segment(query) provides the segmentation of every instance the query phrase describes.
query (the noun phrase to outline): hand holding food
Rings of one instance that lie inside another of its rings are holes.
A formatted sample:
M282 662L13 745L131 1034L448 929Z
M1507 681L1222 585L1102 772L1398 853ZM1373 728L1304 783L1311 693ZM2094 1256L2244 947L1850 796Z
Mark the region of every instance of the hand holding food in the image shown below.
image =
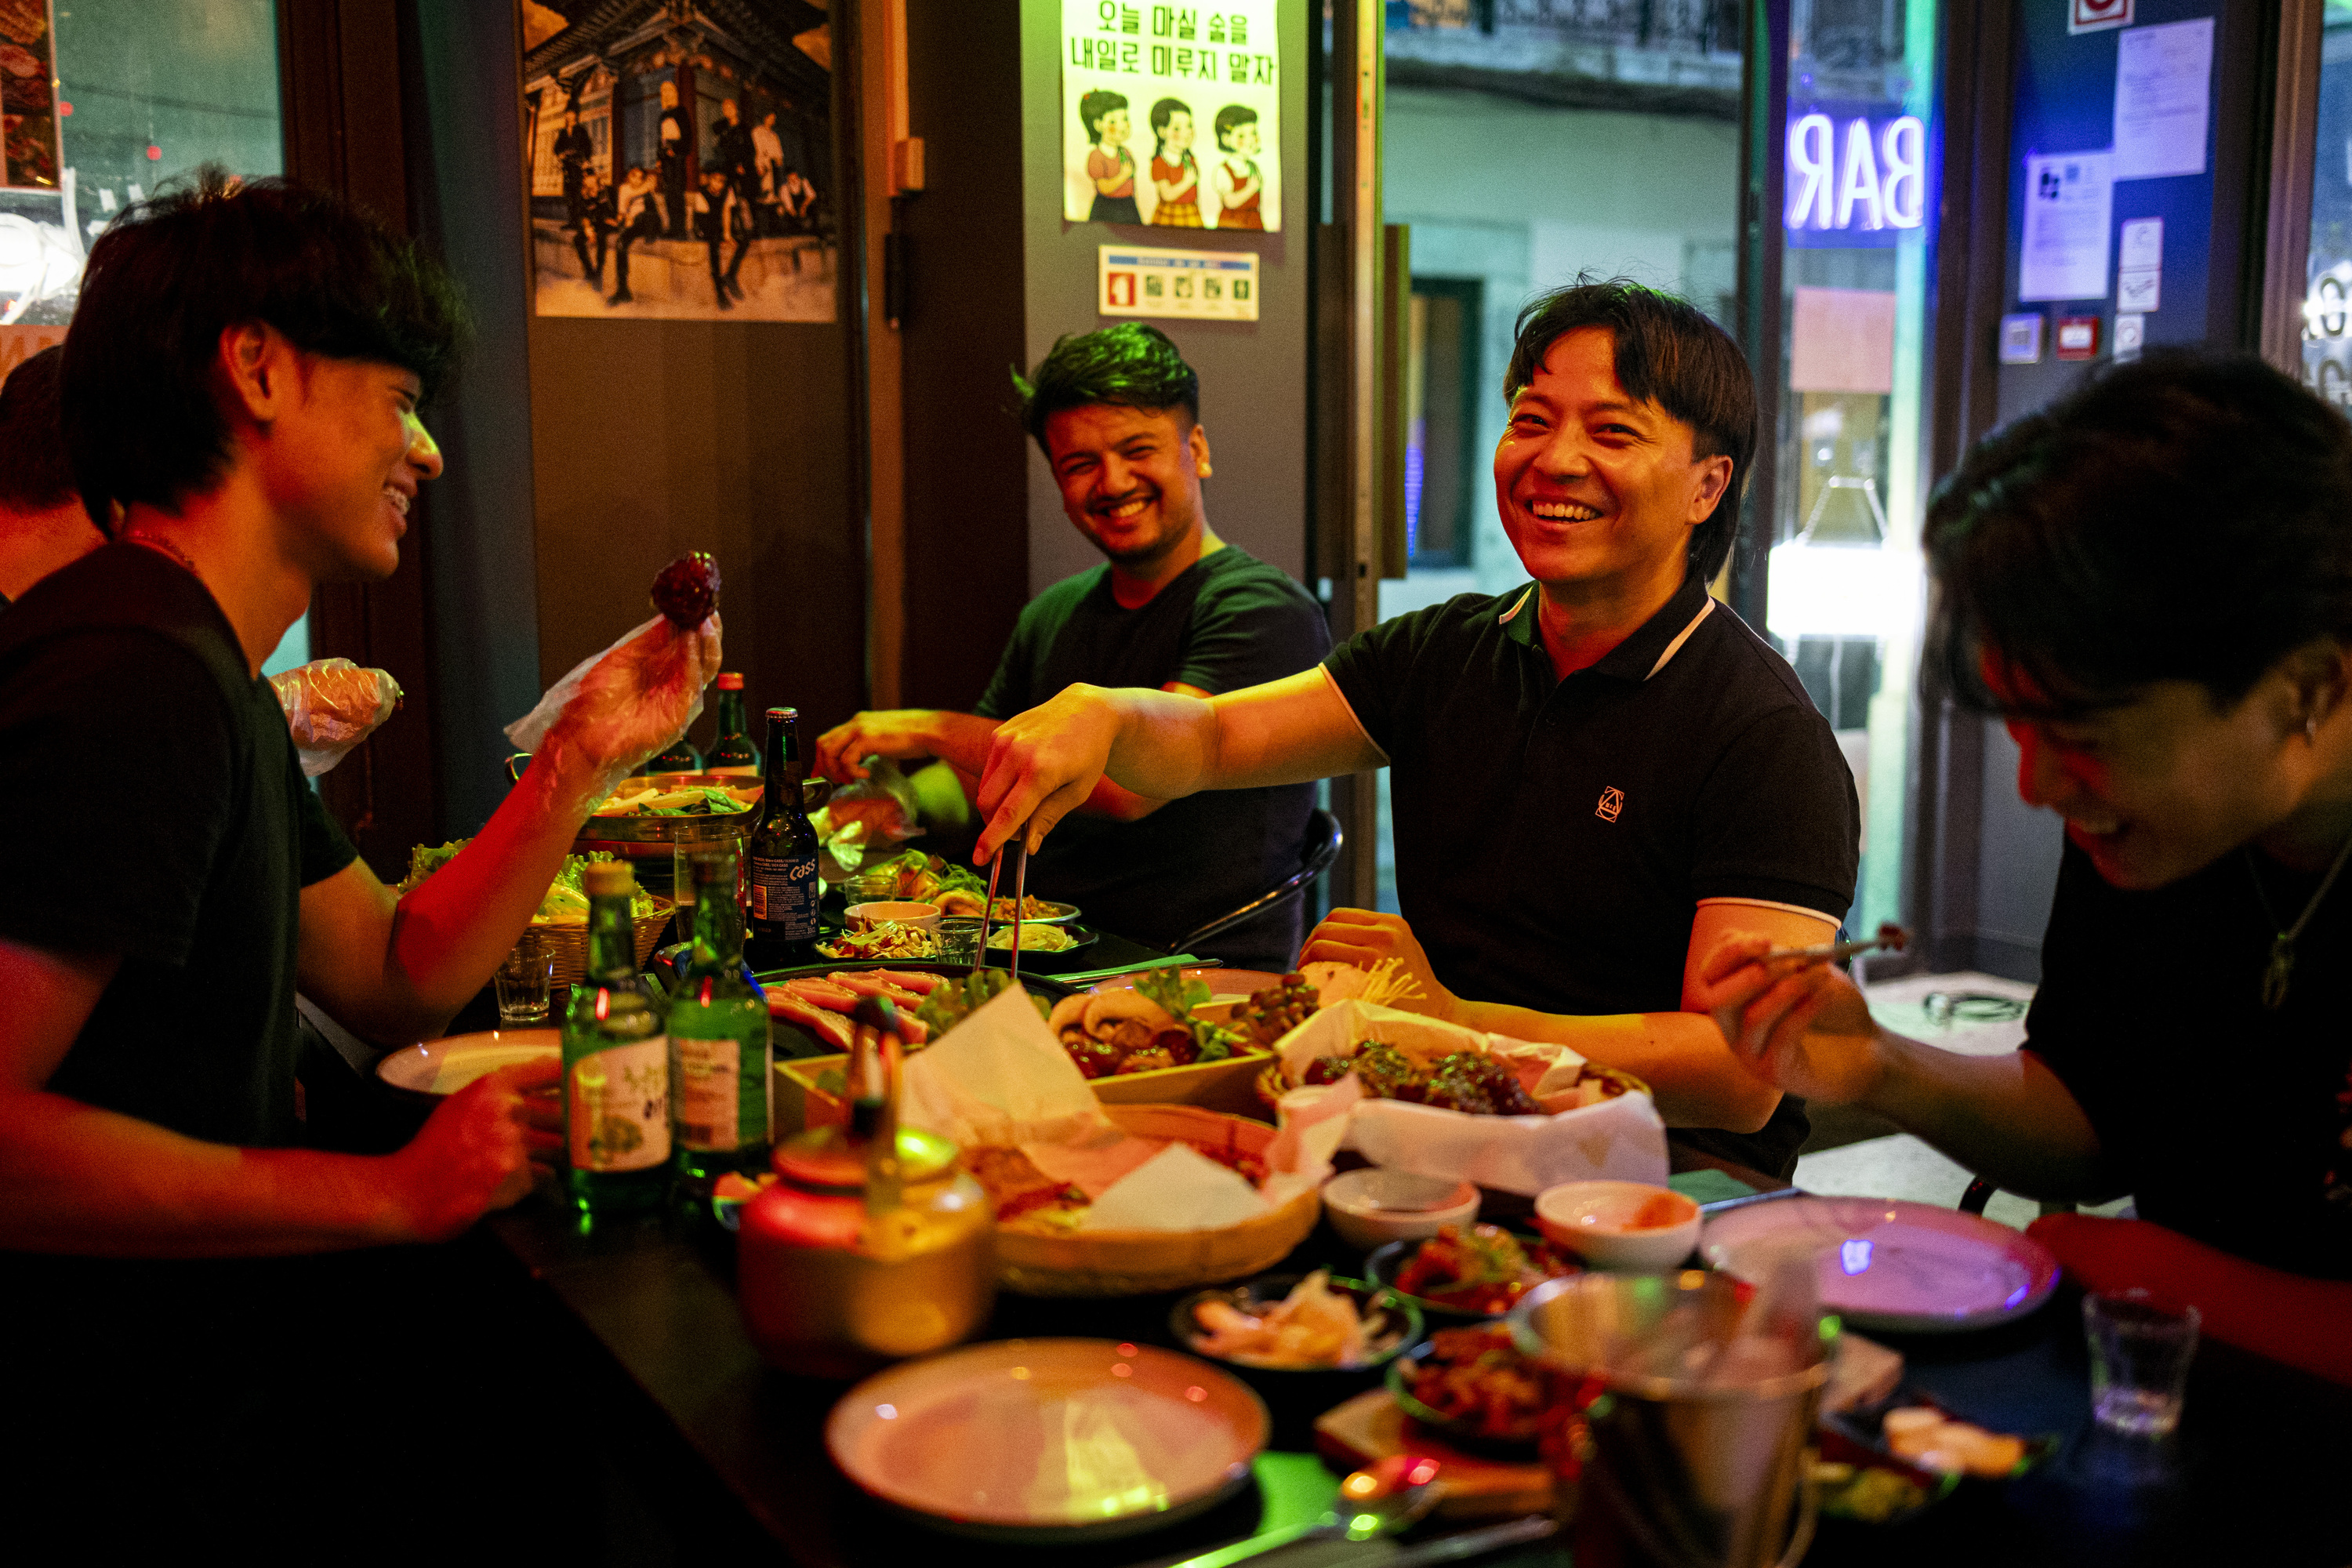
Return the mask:
M846 721L824 732L817 740L814 760L815 772L842 784L867 778L869 771L864 763L871 756L904 760L935 755L938 742L929 726L935 713L928 709L861 711Z
M1774 943L1762 934L1737 932L1727 935L1702 963L1690 1001L1714 1017L1732 1050L1749 1068L1784 1090L1828 1103L1848 1103L1864 1097L1877 1079L1876 1026L1863 998L1847 976L1832 963L1812 963L1790 971L1783 963L1767 962Z
M1352 908L1333 909L1310 932L1300 952L1301 969L1320 961L1371 971L1382 969L1395 973L1411 988L1399 987L1393 994L1364 998L1435 1017L1451 1018L1455 998L1436 978L1425 952L1408 924L1399 915Z
M285 716L306 776L318 777L330 770L395 711L404 693L386 670L360 667L346 658L314 660L268 678Z

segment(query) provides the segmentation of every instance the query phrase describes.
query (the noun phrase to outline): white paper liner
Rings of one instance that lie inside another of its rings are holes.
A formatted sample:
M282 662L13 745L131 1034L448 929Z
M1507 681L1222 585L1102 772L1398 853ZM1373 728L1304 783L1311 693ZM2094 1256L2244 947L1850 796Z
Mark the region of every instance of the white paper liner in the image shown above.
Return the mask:
M1332 1097L1329 1104L1304 1110L1268 1149L1269 1176L1255 1189L1238 1173L1185 1145L1128 1135L1109 1121L1088 1082L1017 985L991 999L937 1043L909 1056L902 1074L901 1117L906 1123L942 1134L964 1147L1016 1146L1050 1178L1079 1185L1094 1199L1078 1229L1214 1230L1265 1215L1327 1180L1352 1097Z
M1668 1171L1664 1124L1647 1094L1629 1094L1544 1116L1487 1117L1401 1101L1365 1098L1351 1106L1345 1142L1377 1165L1529 1195L1573 1180L1611 1179L1664 1184ZM1346 1000L1318 1011L1276 1043L1286 1077L1295 1079L1316 1058L1353 1055L1360 1042L1376 1040L1432 1055L1465 1048L1486 1051L1511 1064L1523 1085L1542 1103L1564 1102L1585 1058L1564 1046L1524 1042L1375 1005ZM1326 1101L1346 1089L1361 1090L1351 1073L1339 1084L1296 1089L1281 1098L1281 1120L1328 1116Z

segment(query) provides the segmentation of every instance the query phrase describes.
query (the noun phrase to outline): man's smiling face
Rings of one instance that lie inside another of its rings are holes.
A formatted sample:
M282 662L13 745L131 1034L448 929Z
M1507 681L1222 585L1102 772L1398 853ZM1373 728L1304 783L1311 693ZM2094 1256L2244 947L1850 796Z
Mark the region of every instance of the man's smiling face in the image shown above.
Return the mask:
M1072 523L1115 563L1140 574L1198 533L1202 521L1201 480L1208 469L1209 449L1204 431L1181 407L1149 410L1111 404L1090 404L1049 414L1044 426L1046 454Z
M1617 379L1613 335L1604 328L1588 327L1566 332L1549 347L1529 383L1515 395L1509 425L1496 449L1494 468L1498 512L1527 572L1539 582L1585 598L1597 595L1640 598L1670 595L1683 580L1692 529L1710 516L1731 478L1729 457L1696 457L1694 429L1651 402L1633 398Z

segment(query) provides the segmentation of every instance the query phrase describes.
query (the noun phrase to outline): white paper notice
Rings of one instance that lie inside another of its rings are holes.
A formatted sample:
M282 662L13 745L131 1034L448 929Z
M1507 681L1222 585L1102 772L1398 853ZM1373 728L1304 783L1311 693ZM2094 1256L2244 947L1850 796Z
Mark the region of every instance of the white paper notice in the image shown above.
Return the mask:
M2106 297L2112 213L2111 152L2027 156L2027 193L2019 299L2023 301L2094 300Z
M2114 114L2115 179L2200 174L2206 170L2214 19L2205 17L2167 25L2132 28L2120 32Z

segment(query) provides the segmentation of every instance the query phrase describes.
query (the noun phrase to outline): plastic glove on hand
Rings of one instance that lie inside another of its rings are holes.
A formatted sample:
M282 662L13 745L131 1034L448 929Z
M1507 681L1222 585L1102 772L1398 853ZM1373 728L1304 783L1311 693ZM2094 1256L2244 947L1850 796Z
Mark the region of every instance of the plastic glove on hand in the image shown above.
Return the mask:
M598 775L601 795L677 739L701 712L703 690L719 671L722 654L720 619L715 612L698 627L685 631L659 616L633 632L591 664L572 673L578 679L544 737L547 748L569 747Z

